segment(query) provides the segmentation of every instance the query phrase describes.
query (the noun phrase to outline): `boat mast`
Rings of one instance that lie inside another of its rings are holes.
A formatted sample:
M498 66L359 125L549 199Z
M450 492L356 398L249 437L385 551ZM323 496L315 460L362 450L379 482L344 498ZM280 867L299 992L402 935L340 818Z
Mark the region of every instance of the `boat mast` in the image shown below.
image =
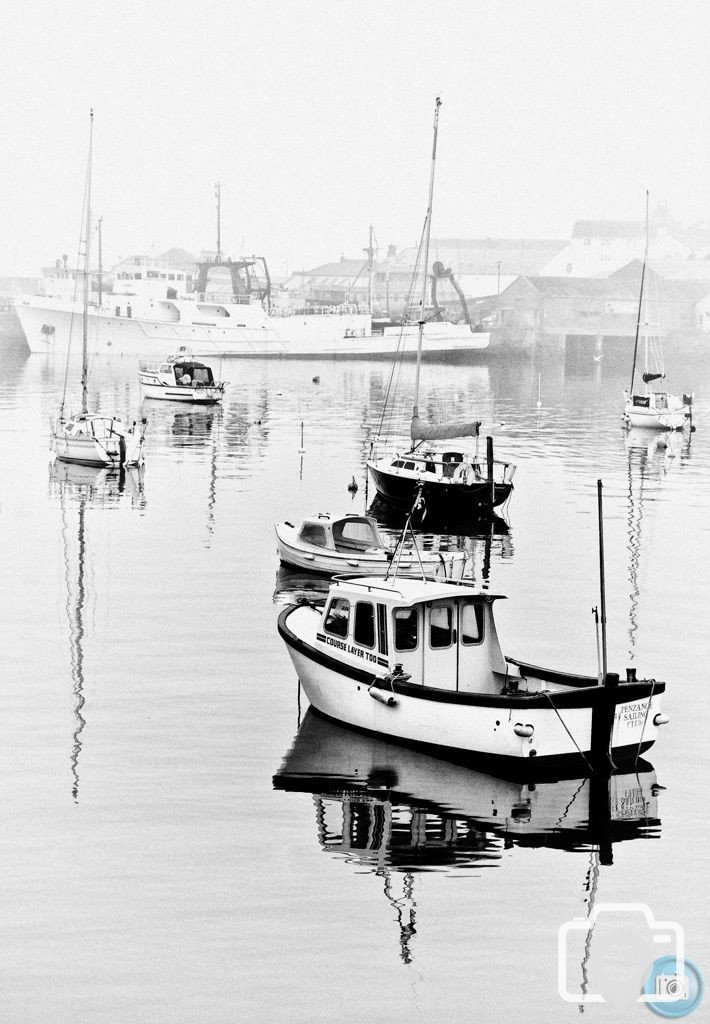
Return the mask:
M639 334L643 305L643 295L645 274L648 252L649 193L647 189L646 196L645 237L645 245L640 288L637 320L633 356L631 380L629 391L629 398L633 394Z
M90 109L90 118L89 149L88 158L86 196L85 223L84 283L82 330L82 412L85 416L88 412L88 316L90 276L91 206L92 149L93 143L93 109Z
M220 263L222 254L221 247L221 182L218 180L215 184L215 195L217 202L216 206L217 218L217 262Z
M417 351L413 417L418 417L418 400L420 377L422 344L426 298L427 294L427 279L433 198L436 151L438 129L439 109L441 105L441 99L437 96L435 107L432 154L427 213L426 218L424 249L422 292Z
M373 262L375 249L374 246L374 235L373 226L370 224L369 233L369 244L366 251L368 256L368 312L372 317L373 309L373 280L374 266Z

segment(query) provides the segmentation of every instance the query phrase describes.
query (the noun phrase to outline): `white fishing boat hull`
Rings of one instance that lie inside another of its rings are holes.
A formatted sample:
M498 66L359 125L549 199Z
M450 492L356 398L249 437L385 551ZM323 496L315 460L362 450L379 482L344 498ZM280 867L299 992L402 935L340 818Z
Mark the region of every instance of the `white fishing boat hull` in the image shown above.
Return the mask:
M356 552L344 553L299 543L297 529L285 523L277 523L275 527L279 559L284 564L309 571L323 574L354 573L365 575L383 576L395 568L398 575L422 575L422 569L427 576L454 579L462 579L468 558L464 552L446 552L436 553L406 549L392 559L392 552L379 548Z
M332 643L336 656L326 655L318 638L320 615L311 608L291 606L281 613L278 625L300 682L311 705L322 714L357 728L414 744L523 763L535 758L535 763L585 760L591 756L593 707L603 697L604 687L586 687L571 694L553 691L548 699L544 694L519 696L452 692L428 686L400 685L386 681L387 668L372 654L372 662L363 663L362 655L345 652L335 639L321 635L321 640ZM637 683L629 691L630 699L623 698L625 684L619 685L612 736L612 752L629 756L647 749L656 739L660 726L654 720L660 713L660 692L640 701ZM379 698L393 696L394 704L388 705ZM374 700L369 689L378 690L379 697Z
M178 299L155 301L142 312L132 307L130 317L126 305L90 309L88 315L88 352L93 355L123 355L149 357L187 345L196 357L349 357L390 357L404 348L406 356L414 357L413 345L406 346L407 337L416 337L416 327L388 328L382 333L372 334L370 314L346 313L278 316L265 313L260 304L207 304ZM26 297L17 301L16 311L31 353L67 354L73 324L81 322L81 305L62 298ZM426 325L422 354L431 357L473 352L489 347L489 333L472 332L467 325L432 323Z
M145 383L143 375L139 374L139 381L143 397L151 399L184 403L188 404L213 405L222 401L223 395L222 389L209 387L198 389L151 383Z

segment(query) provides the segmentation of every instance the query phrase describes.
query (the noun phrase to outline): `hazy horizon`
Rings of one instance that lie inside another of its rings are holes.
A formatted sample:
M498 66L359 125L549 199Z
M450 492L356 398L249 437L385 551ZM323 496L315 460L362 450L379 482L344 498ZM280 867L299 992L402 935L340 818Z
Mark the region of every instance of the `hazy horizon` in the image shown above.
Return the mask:
M197 254L216 245L215 181L222 183L222 251L264 254L276 275L363 253L372 223L381 251L416 244L425 212L435 96L442 96L433 232L437 238L569 238L576 219L642 220L647 187L653 205L666 202L672 218L687 225L710 217L710 193L704 146L710 97L705 28L710 22L705 6L692 0L677 4L534 2L522 8L507 0L374 3L265 2L213 0L192 13L166 2L110 4L100 0L60 7L42 0L5 10L2 126L6 144L0 189L4 230L0 242L0 273L33 276L64 252L74 261L77 250L88 141L89 108L95 109L93 217L102 217L104 262L107 266L128 255L179 246Z

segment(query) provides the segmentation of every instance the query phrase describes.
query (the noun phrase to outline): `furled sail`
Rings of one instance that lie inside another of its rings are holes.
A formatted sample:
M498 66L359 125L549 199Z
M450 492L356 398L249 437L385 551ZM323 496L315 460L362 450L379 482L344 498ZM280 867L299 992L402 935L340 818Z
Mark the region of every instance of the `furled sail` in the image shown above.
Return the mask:
M660 379L664 379L665 375L664 373L656 372L643 372L642 377L644 383L649 383L656 380Z
M412 418L410 429L410 433L412 441L426 441L441 440L469 436L478 436L481 425L481 421L464 421L442 424L428 424L415 414Z

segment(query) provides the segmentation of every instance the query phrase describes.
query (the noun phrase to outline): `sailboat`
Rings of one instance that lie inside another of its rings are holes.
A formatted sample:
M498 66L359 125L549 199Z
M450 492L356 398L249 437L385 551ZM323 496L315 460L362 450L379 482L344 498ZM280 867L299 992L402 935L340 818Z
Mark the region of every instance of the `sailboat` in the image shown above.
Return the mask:
M481 511L499 506L509 497L513 486L514 464L494 460L492 438L488 437L485 457L479 455L477 440L475 452L456 450L435 443L453 438L472 437L479 439L481 421L431 424L424 421L419 414L419 399L422 344L427 324L426 314L430 237L439 112L441 101L437 96L434 116L433 145L427 210L421 244L423 279L418 328L413 412L410 428L411 446L405 449L378 455L378 441L373 441L367 466L378 494L386 501L396 505L410 507L421 484L423 502L429 512L456 514Z
M89 149L85 197L84 220L83 310L82 319L82 362L81 375L82 397L80 412L65 417L66 375L64 395L51 432L51 447L57 459L64 462L90 466L140 465L143 461L143 447L147 420L143 418L139 427L135 422L129 428L119 417L97 412L88 412L88 316L90 281L91 185L93 134L93 109L90 115Z
M646 196L646 229L645 246L641 277L630 386L623 392L625 403L623 419L629 427L645 427L658 430L678 430L688 424L692 416L692 395L683 394L681 398L666 391L654 390L654 382L665 380L665 370L659 324L649 322L648 305L644 290L648 256L648 215L649 195L647 191ZM643 326L643 352L644 366L641 375L643 389L635 388L641 326Z

